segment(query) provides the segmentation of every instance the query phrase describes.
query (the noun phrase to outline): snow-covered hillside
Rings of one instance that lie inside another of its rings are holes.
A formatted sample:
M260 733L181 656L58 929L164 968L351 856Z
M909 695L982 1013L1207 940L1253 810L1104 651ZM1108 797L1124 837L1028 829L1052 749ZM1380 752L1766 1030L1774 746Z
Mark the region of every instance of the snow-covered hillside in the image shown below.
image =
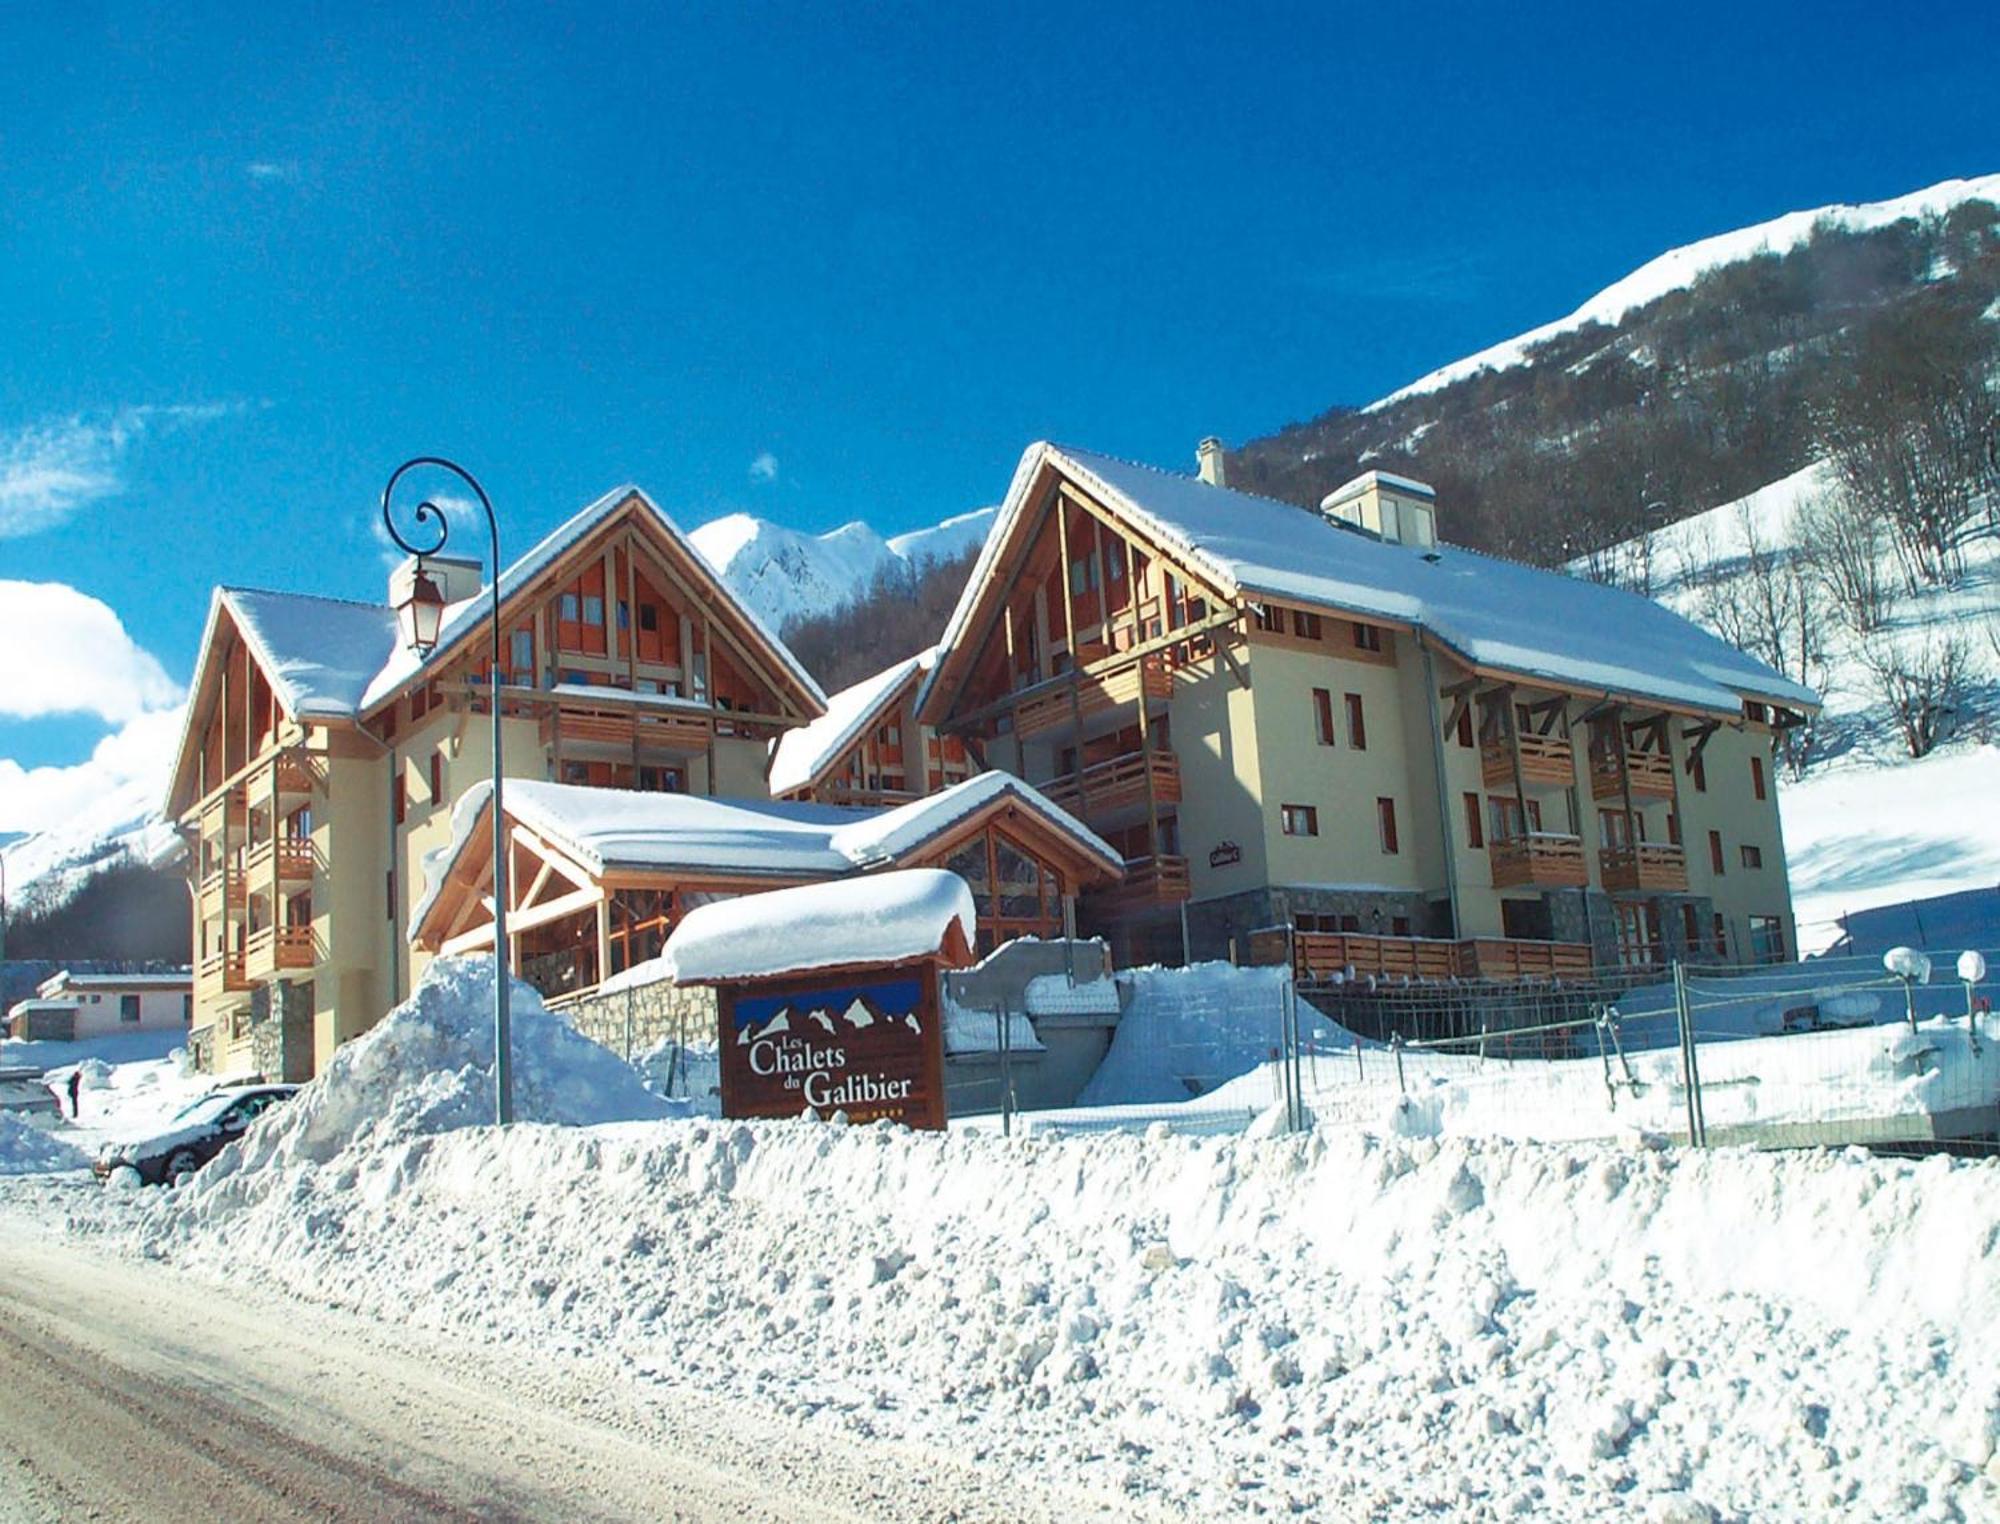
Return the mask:
M1811 630L1803 677L1822 693L1824 706L1802 777L1783 781L1779 794L1803 952L1815 952L1839 939L1839 917L1849 912L2000 884L2000 682L2000 531L1979 513L1962 530L1963 572L1955 583L1906 590L1886 536L1877 557L1890 604L1880 628L1856 636L1801 561L1802 516L1835 487L1828 467L1821 462L1748 495L1571 565L1570 570L1638 587L1696 621L1721 627L1748 610L1751 627L1761 624L1767 586L1791 628ZM1909 657L1953 648L1965 671L1943 737L1932 754L1914 760L1885 700L1880 670L1895 652Z
M1499 370L1523 364L1533 346L1591 323L1616 324L1629 312L1690 285L1704 273L1766 253L1782 254L1804 243L1822 225L1858 232L1888 226L1904 219L1937 215L1970 200L2000 200L2000 174L1968 179L1953 179L1892 200L1856 205L1838 204L1792 213L1675 248L1651 260L1588 299L1568 315L1447 364L1377 401L1367 411L1380 409L1403 398L1436 390L1487 369Z
M1 849L10 914L30 908L52 908L67 902L92 876L126 861L152 862L169 860L181 850L181 842L170 826L156 817L161 780L151 776L127 780L55 827L25 835Z
M857 521L821 535L811 535L740 512L695 528L690 537L734 591L772 627L781 631L798 620L832 612L865 591L881 568L901 563L913 566L957 556L983 540L995 510L988 508L952 517L935 526L886 539L867 524Z

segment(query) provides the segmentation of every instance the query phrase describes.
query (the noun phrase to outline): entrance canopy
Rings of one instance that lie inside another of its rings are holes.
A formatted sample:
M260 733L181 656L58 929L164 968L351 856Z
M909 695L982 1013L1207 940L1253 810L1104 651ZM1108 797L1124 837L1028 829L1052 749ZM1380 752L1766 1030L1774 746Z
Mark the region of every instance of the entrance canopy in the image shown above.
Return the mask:
M695 907L746 894L909 867L948 867L970 885L982 947L1020 935L1059 935L1065 902L1083 890L1118 882L1123 862L1109 845L1035 789L1009 774L993 771L892 810L648 793L509 779L503 796L510 858L508 924L514 966L550 998L579 993L640 962L658 956L670 931ZM491 947L493 934L491 789L483 784L467 792L454 811L452 840L427 863L427 885L408 928L413 944L437 954Z

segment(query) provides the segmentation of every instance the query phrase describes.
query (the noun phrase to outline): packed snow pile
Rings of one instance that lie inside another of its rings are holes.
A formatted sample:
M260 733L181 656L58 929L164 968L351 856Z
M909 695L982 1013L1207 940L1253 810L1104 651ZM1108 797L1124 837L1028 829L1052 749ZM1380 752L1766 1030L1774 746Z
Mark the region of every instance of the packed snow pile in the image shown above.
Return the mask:
M1078 1099L1079 1107L1174 1102L1207 1093L1273 1058L1281 1039L1281 1005L1287 974L1281 967L1238 967L1216 961L1182 968L1147 967L1118 976L1131 984L1131 997L1106 1057ZM1302 1038L1326 1043L1353 1039L1301 1000L1298 1012Z
M901 962L939 952L954 923L968 948L975 938L976 914L971 891L960 876L942 869L914 868L763 892L696 906L674 928L659 962L679 982L758 978L849 964Z
M34 1174L85 1168L90 1162L88 1156L70 1144L11 1112L0 1112L0 1175Z
M1123 1491L1146 1514L1565 1519L1991 1517L2000 1509L2000 1164L1821 1152L1653 1151L1324 1134L1275 1140L913 1134L889 1126L687 1123L640 1128L465 1130L440 1136L363 1135L332 1169L283 1161L269 1189L140 1220L144 1251L207 1274L261 1280L386 1319L598 1361L629 1378L721 1392L769 1407L773 1425L968 1449L985 1463Z
M227 1154L199 1177L202 1183L220 1182L237 1168L260 1169L299 1162L325 1163L342 1152L491 1124L494 1119L494 1051L492 963L485 956L435 960L412 995L369 1032L339 1049L322 1075L284 1106L270 1110L244 1139L232 1165ZM517 982L512 989L511 1042L513 1096L516 1120L573 1126L661 1117L666 1109L634 1068L545 1010L535 990Z

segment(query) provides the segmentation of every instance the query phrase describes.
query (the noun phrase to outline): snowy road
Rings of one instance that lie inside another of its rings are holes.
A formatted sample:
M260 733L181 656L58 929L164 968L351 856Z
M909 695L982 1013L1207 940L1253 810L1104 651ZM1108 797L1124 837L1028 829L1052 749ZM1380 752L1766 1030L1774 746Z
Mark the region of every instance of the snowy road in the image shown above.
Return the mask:
M854 1445L829 1453L803 1436L773 1435L766 1420L713 1401L638 1399L545 1359L529 1365L433 1344L377 1325L233 1287L223 1292L164 1267L105 1256L82 1244L20 1235L18 1221L0 1239L0 1520L213 1518L218 1520L565 1519L653 1518L682 1520L1047 1519L1102 1513L1102 1499L1056 1498L899 1445Z

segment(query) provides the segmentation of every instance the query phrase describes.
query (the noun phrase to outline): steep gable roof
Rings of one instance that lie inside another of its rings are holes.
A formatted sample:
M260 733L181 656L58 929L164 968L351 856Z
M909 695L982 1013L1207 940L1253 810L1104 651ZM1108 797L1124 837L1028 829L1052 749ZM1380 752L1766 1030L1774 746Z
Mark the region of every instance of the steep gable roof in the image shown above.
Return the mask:
M931 647L829 696L826 713L807 725L786 732L778 738L768 780L771 793L780 795L817 785L855 742L872 728L920 675L929 671L936 659L937 647Z
M541 575L630 506L682 553L700 585L699 591L740 622L743 634L775 662L778 671L795 685L802 709L815 716L825 710L826 696L796 657L747 605L738 600L691 539L640 487L628 484L612 490L578 511L509 565L499 580L502 610ZM399 644L364 691L359 708L370 715L407 687L420 671L450 659L473 637L486 628L485 613L491 602L491 583L471 597L452 604L445 613L435 650L422 661Z
M1445 544L1416 548L1388 542L1288 504L1091 452L1039 442L1029 447L940 646L947 655L926 685L919 705L929 706L953 648L965 638L985 585L1011 537L1029 517L1047 470L1072 481L1239 605L1272 598L1415 627L1470 665L1592 692L1601 691L1719 714L1738 714L1746 696L1792 707L1817 708L1817 695L1653 601L1636 594Z

